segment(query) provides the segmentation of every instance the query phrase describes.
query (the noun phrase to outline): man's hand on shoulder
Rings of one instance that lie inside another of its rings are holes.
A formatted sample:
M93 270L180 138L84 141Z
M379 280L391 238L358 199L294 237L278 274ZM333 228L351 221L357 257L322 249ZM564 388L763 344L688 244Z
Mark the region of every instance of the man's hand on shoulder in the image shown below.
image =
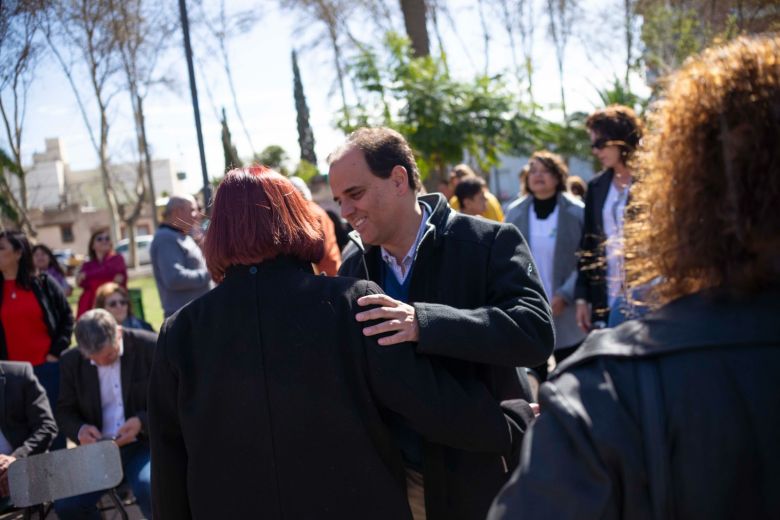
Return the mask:
M379 306L379 307L358 313L356 317L358 322L363 322L375 320L386 320L381 323L363 328L364 335L371 336L391 332L396 333L376 340L380 345L387 346L409 341L416 342L419 338L419 326L414 307L403 302L394 299L384 294L372 294L360 298L356 301L361 307L372 306Z

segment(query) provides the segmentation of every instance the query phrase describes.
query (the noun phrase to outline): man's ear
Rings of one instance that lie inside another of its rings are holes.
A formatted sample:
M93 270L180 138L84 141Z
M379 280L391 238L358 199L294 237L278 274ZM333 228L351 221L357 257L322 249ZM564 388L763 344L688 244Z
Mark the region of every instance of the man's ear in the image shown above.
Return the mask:
M392 168L390 175L390 178L393 183L393 185L399 195L405 194L409 188L408 175L409 175L405 167L400 165L397 165Z

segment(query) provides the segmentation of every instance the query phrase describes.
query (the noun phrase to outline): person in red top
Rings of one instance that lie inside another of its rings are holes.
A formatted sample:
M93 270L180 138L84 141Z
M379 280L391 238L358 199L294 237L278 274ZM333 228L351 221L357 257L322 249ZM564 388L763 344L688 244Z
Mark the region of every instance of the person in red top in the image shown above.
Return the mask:
M50 402L56 403L59 386L59 355L69 346L74 323L71 309L58 283L46 274L36 276L32 258L32 248L27 238L23 233L15 231L2 231L0 235L0 281L2 288L0 295L0 360L31 362L36 376L45 389ZM54 448L64 447L64 443L55 442Z
M83 290L78 303L77 318L87 311L93 308L97 289L103 284L109 282L116 282L126 289L127 285L127 269L123 257L114 251L108 228L103 228L94 232L90 239L88 248L89 260L83 264L77 277L76 282Z

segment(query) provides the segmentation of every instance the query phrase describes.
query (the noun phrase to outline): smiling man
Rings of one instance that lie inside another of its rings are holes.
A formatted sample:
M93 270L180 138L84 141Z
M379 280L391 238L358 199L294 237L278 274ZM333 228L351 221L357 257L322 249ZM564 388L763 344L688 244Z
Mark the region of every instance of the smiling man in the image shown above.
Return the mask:
M380 335L379 344L389 346L406 341L416 342L418 354L434 356L454 374L475 374L487 384L497 401L528 397L515 367L539 365L552 352L554 337L550 310L528 247L515 227L455 213L440 194L416 197L421 184L412 149L400 134L388 128L363 128L350 135L345 143L329 157L331 189L344 217L354 228L351 238L356 247L345 255L339 274L375 281L387 294L362 297L357 304L371 308L357 315L358 321L381 320L378 324L363 328L366 335ZM403 453L407 470L407 493L415 519L483 519L495 494L507 478L506 463L494 456L457 450L426 441L397 417L387 418Z

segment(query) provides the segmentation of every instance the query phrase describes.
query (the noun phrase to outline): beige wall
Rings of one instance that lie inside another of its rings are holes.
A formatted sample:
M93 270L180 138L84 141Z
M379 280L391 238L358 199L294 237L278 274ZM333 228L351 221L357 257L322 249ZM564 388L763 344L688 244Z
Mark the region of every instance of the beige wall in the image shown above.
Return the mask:
M75 205L63 210L31 213L31 219L38 231L36 242L45 244L52 249L70 249L76 254L86 256L90 237L93 232L109 224L109 215L107 209L100 209L92 211L80 211ZM136 223L137 234L152 234L153 226L151 215L146 210ZM63 229L68 225L72 231L73 240L69 242L63 241ZM122 230L122 238L126 237L126 231L123 225Z

